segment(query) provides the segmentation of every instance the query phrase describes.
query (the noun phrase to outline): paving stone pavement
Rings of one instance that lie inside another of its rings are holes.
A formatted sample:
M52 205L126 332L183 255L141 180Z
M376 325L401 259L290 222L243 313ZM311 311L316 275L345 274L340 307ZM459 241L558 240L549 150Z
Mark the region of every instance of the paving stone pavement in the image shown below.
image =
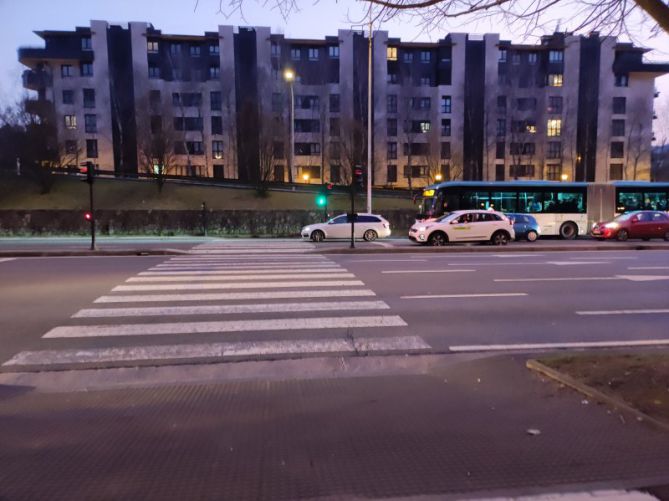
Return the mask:
M574 486L591 485L613 489L626 489L666 483L669 478L669 435L637 422L622 422L619 416L596 404L583 405L579 396L525 370L523 356L470 359L457 364L434 365L426 374L301 380L251 380L84 392L42 393L27 387L0 385L0 499L292 499L317 498L338 499L450 495L467 497L482 492L574 492ZM527 434L529 428L539 429L540 435Z

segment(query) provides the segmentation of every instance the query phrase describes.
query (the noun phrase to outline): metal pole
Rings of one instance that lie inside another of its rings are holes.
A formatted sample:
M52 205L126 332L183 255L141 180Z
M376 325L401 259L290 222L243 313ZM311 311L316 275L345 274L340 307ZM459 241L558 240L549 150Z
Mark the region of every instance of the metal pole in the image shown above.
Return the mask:
M94 251L96 248L95 240L96 236L95 231L95 222L94 203L93 182L92 177L89 183L89 201L91 218L90 222L91 232L91 243L90 250ZM88 169L93 169L92 165L89 165Z
M367 213L372 213L372 144L372 88L372 11L370 3L369 14L369 25L368 48L368 109L367 118L368 120L367 157Z
M350 217L351 229L351 233L350 248L355 248L354 226L355 216L355 191L356 191L354 182L352 182L350 187L351 199L351 210Z
M291 105L290 122L290 149L289 178L295 182L293 175L294 161L294 121L295 123L294 115L295 111L294 104L294 100L293 81L289 82L290 90Z

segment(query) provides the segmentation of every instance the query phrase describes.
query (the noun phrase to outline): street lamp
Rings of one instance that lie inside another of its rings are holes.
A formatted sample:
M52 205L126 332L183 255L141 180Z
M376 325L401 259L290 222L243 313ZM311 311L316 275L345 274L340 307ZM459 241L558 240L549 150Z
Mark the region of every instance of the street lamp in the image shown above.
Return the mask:
M305 173L302 175L302 179L303 179L305 183L309 183L310 177L311 176L307 173Z
M440 182L441 182L443 178L442 174L439 173L435 175L435 181Z
M290 140L289 167L289 179L292 180L293 167L294 161L294 97L293 84L296 77L295 73L292 69L288 68L283 72L284 80L288 83L290 90L290 135L289 142Z
M561 174L561 180L563 181L567 181L569 177L568 174L564 173L566 174Z

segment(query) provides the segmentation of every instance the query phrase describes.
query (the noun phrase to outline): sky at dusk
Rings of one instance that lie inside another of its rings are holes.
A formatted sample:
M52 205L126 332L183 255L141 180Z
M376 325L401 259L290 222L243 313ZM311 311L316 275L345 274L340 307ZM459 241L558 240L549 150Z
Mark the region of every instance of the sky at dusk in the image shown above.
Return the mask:
M111 23L126 23L130 21L148 21L164 33L199 34L205 31L216 31L218 25L269 26L272 30L292 37L317 38L335 34L338 29L360 28L355 23L363 20L366 6L353 0L299 0L300 11L284 19L280 13L263 6L261 1L248 0L243 13L236 12L229 16L218 13L220 0L0 0L0 15L3 20L3 28L0 32L0 106L18 100L22 93L20 78L23 67L17 62L16 49L20 46L42 46L42 40L34 34L33 30L72 30L76 26L88 26L91 19L105 20ZM450 32L465 32L474 33L499 32L502 38L519 42L536 43L537 36L524 40L500 22L470 23L444 25L443 30L426 33L410 18L388 21L381 28L393 36L408 40L435 40ZM641 30L634 41L655 50L647 55L649 59L669 61L669 34L648 39L644 34L649 30ZM662 96L655 102L660 122L669 123L669 75L655 81ZM558 21L561 30L569 30L568 16ZM223 0L224 12L228 2Z

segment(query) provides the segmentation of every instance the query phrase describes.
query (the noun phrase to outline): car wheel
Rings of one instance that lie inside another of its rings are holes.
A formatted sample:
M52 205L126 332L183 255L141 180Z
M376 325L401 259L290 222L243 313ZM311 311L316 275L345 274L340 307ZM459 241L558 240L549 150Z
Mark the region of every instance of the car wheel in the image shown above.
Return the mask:
M502 231L498 231L493 234L491 238L491 243L494 245L507 245L509 241L509 236L506 232Z
M669 231L667 231L666 233L665 231L664 237L663 237L665 241L669 241Z
M559 233L561 238L566 240L570 240L575 239L578 235L578 228L574 222L568 222L563 224L560 228Z
M446 234L440 231L430 234L429 240L428 238L428 243L433 246L445 246L448 242L448 238Z
M536 231L532 230L529 230L526 236L527 241L532 242L536 241L538 237L538 233Z
M311 238L313 242L321 242L323 241L325 237L324 233L320 230L316 230L311 234Z
M616 237L618 241L627 241L629 237L628 231L623 229L619 230Z
M364 240L369 242L377 239L378 235L376 231L370 229L370 230L365 231L363 235Z

